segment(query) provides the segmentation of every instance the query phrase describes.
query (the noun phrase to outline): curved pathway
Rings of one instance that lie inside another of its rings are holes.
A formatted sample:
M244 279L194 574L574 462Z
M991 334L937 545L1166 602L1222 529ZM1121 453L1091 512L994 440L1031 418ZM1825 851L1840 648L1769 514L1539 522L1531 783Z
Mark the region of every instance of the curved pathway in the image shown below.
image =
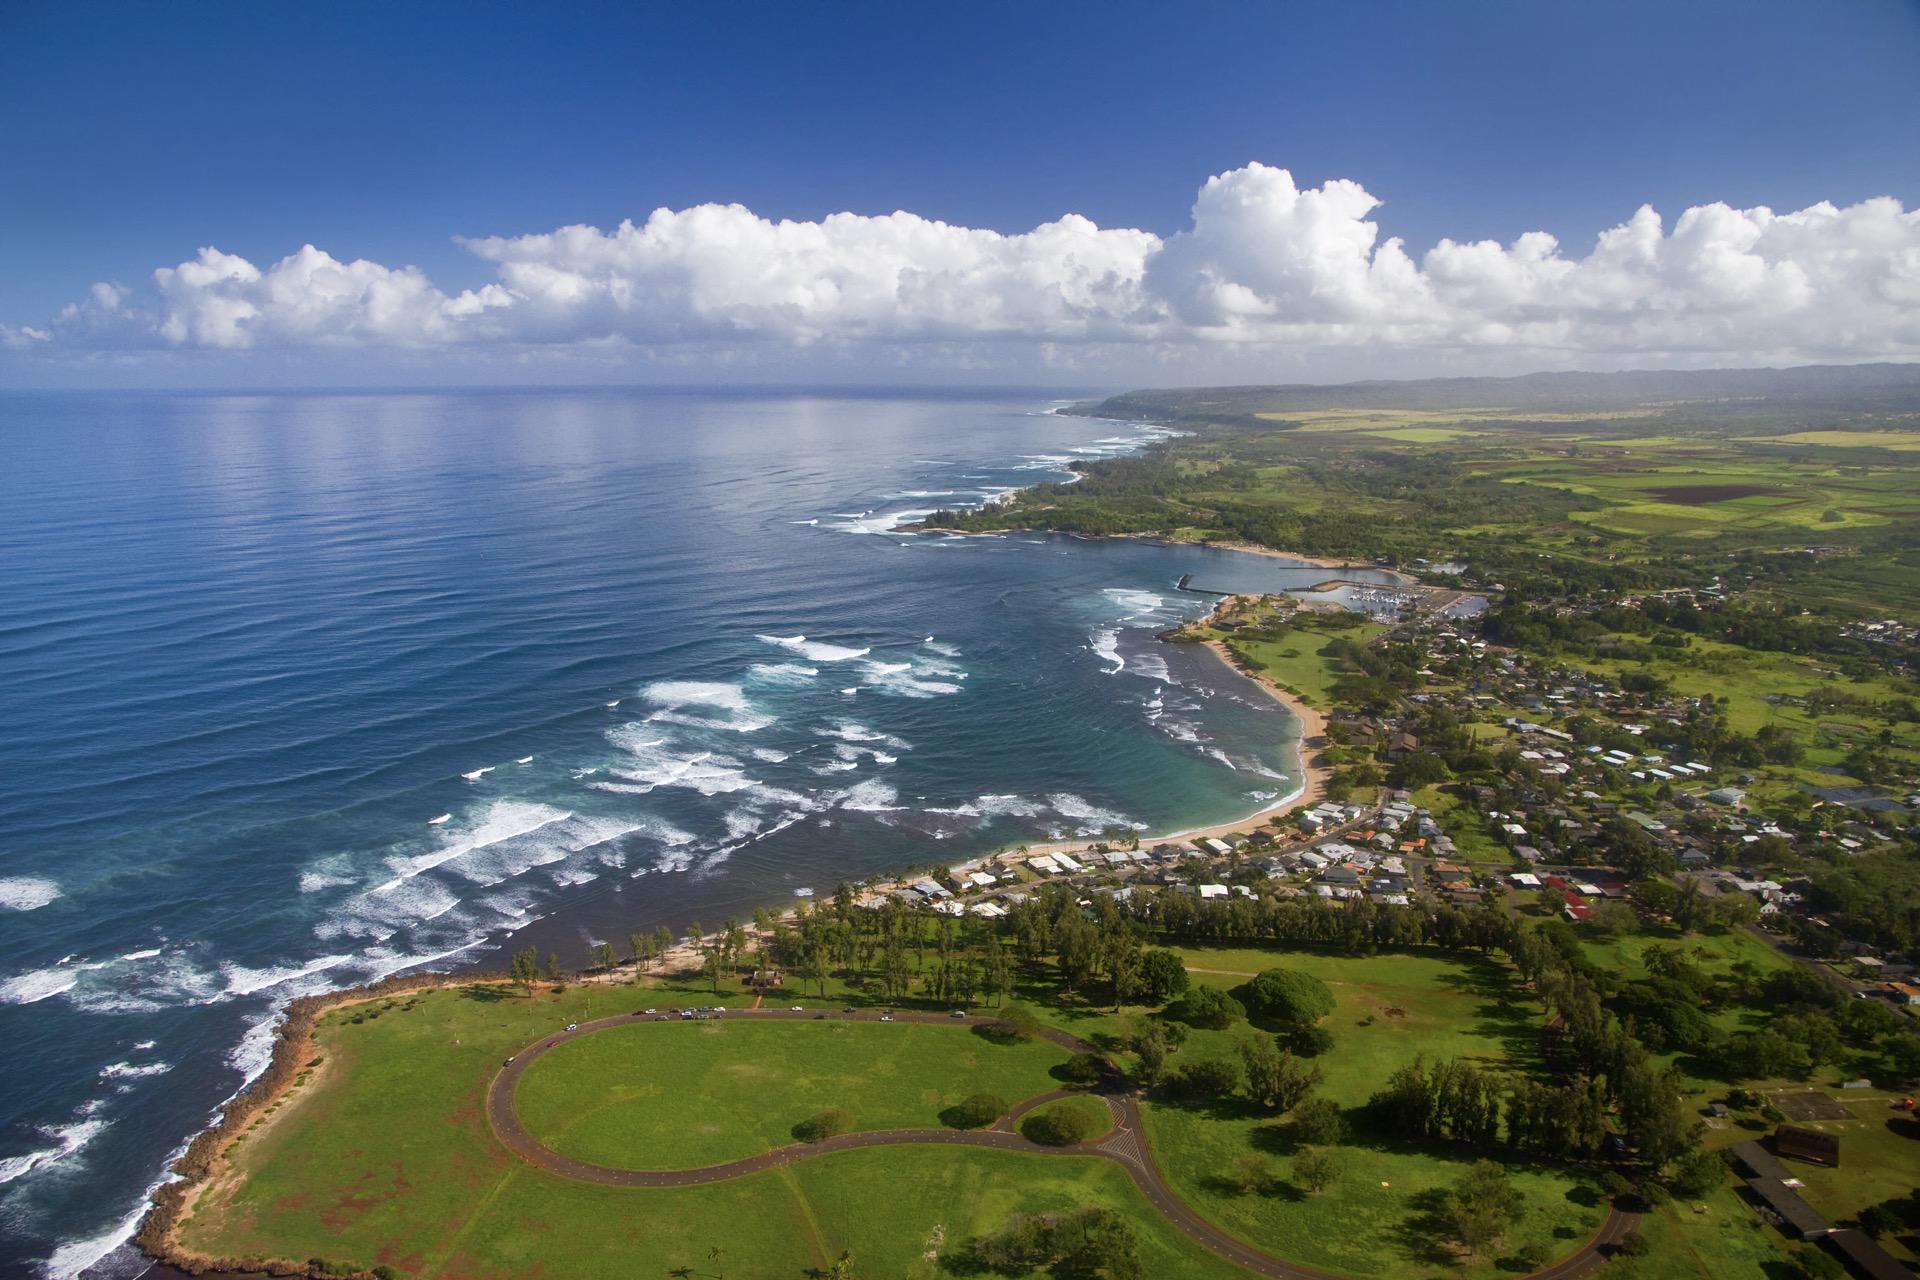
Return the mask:
M1327 1272L1281 1260L1238 1240L1199 1215L1168 1184L1153 1159L1135 1097L1117 1077L1104 1080L1094 1094L1107 1105L1115 1126L1100 1139L1074 1146L1050 1147L1033 1143L1015 1131L1019 1120L1037 1107L1081 1091L1055 1090L1020 1101L989 1129L895 1129L846 1134L811 1143L794 1144L723 1164L683 1170L627 1170L581 1162L546 1147L521 1124L512 1100L519 1081L528 1066L557 1045L602 1029L655 1020L628 1014L595 1020L541 1039L509 1060L489 1084L486 1106L487 1119L504 1146L538 1169L580 1181L619 1187L690 1187L718 1182L836 1152L889 1145L910 1144L982 1147L1034 1155L1106 1158L1120 1165L1151 1204L1184 1234L1208 1250L1258 1275L1284 1280L1344 1280ZM1612 1207L1599 1230L1576 1254L1520 1280L1572 1280L1600 1266L1603 1249L1628 1234L1640 1218ZM880 1021L878 1013L758 1008L718 1015L725 1020ZM1045 1027L1039 1034L1074 1053L1098 1051L1067 1032ZM932 1013L896 1011L893 1021L953 1026L958 1020Z

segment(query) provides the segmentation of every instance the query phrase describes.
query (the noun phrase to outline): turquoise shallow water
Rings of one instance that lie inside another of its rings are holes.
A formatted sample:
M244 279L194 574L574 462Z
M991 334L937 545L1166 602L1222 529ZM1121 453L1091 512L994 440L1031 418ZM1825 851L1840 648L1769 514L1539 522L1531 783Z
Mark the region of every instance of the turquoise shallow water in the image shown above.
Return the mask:
M120 1240L167 1159L263 1061L272 1011L284 998L424 964L489 965L528 939L568 957L641 926L720 920L804 888L933 858L957 860L1025 839L1133 824L1164 830L1251 813L1292 789L1291 719L1204 653L1157 644L1152 633L1207 606L1173 584L1268 590L1311 583L1324 573L1233 553L1044 537L916 538L886 532L901 518L1057 475L1068 460L1138 449L1154 429L1055 415L1034 395L722 395L596 391L432 395L0 397L0 724L0 1029L14 1053L0 1088L0 1271L137 1273Z

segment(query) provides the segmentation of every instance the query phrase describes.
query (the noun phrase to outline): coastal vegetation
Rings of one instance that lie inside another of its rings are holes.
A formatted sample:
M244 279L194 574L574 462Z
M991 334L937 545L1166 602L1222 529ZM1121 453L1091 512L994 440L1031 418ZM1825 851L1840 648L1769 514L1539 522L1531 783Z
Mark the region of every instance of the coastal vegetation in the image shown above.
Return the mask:
M1173 847L1127 835L1092 845L1069 875L1015 851L992 859L988 893L969 877L842 888L793 911L591 953L584 981L559 958L520 957L509 980L342 1007L315 1026L315 1058L212 1168L176 1238L203 1257L351 1259L419 1276L521 1274L548 1233L567 1234L568 1275L693 1266L719 1248L742 1274L1230 1276L1236 1248L1336 1275L1521 1276L1594 1251L1621 1277L1823 1276L1838 1264L1767 1225L1725 1159L1736 1144L1796 1119L1847 1144L1841 1165L1794 1167L1808 1210L1865 1229L1907 1259L1920 1133L1900 1098L1920 1081L1920 1030L1857 971L1920 949L1920 858L1904 799L1920 784L1920 596L1912 414L1873 397L1802 391L1739 406L1690 402L1308 404L1287 388L1155 399L1190 435L981 511L937 513L936 528L1039 528L1240 543L1393 564L1434 586L1425 602L1489 601L1485 615L1364 618L1283 597L1237 597L1167 639L1207 643L1311 716L1313 803ZM576 1186L502 1149L482 1109L503 1059L537 1046L512 1095L518 1121L548 1150L605 1171L682 1171L773 1156L705 1186ZM775 1207L721 1243L700 1230L743 1213L752 1195ZM663 1028L653 1019L719 1002L731 1012ZM429 1186L427 1218L393 1205L412 1186ZM561 1036L560 1025L638 1013L640 1018ZM1125 1164L1132 1140L1151 1150L1153 1174ZM755 999L805 1010L753 1021Z

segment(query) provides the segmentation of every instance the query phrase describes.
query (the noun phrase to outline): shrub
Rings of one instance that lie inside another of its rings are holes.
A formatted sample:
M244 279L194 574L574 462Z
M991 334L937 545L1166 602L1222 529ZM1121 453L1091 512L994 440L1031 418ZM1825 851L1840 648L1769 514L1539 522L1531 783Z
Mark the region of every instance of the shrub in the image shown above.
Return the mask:
M847 1132L852 1128L853 1120L848 1112L838 1109L826 1109L794 1126L792 1130L793 1137L802 1142L815 1143Z
M1046 1146L1069 1146L1083 1142L1103 1132L1106 1126L1104 1107L1077 1099L1052 1104L1029 1114L1021 1123L1021 1133L1031 1141Z
M1303 972L1281 968L1273 968L1262 972L1246 984L1245 995L1248 1006L1283 1023L1296 1026L1310 1025L1333 1011L1336 1002L1331 991L1320 979Z
M1106 1068L1105 1060L1099 1055L1091 1052L1084 1052L1075 1054L1055 1069L1053 1074L1058 1078L1071 1083L1087 1085L1097 1082L1102 1076Z
M969 1096L941 1113L941 1120L950 1127L964 1129L975 1129L989 1126L1008 1110L1008 1104L996 1095L982 1093Z
M1309 1058L1317 1057L1329 1051L1333 1044L1333 1034L1322 1026L1295 1026L1281 1033L1279 1037L1286 1047L1297 1056Z
M1244 1082L1239 1064L1226 1060L1216 1059L1197 1062L1171 1073L1168 1081L1173 1092L1180 1096L1195 1099L1217 1099L1229 1097L1238 1092Z
M1331 1146L1340 1144L1345 1136L1345 1120L1339 1104L1325 1098L1310 1098L1294 1107L1291 1117L1291 1130L1298 1141L1307 1145Z
M1201 986L1190 991L1171 1011L1179 1019L1193 1026L1211 1029L1223 1029L1246 1016L1246 1009L1238 1000L1216 988Z

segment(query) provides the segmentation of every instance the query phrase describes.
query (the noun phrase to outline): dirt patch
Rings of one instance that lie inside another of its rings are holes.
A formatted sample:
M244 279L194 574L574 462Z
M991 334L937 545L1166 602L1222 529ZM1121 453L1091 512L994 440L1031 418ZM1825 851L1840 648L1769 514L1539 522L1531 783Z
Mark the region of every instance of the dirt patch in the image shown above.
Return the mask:
M1406 1009L1398 1007L1387 1007L1382 1010L1383 1016L1389 1019L1396 1019L1408 1017Z
M1847 1120L1852 1118L1851 1113L1835 1099L1822 1093L1807 1091L1771 1094L1771 1101L1793 1121Z
M1663 503L1686 506L1701 506L1748 497L1780 493L1772 486L1757 485L1723 484L1719 485L1697 485L1675 486L1649 490L1650 496Z

